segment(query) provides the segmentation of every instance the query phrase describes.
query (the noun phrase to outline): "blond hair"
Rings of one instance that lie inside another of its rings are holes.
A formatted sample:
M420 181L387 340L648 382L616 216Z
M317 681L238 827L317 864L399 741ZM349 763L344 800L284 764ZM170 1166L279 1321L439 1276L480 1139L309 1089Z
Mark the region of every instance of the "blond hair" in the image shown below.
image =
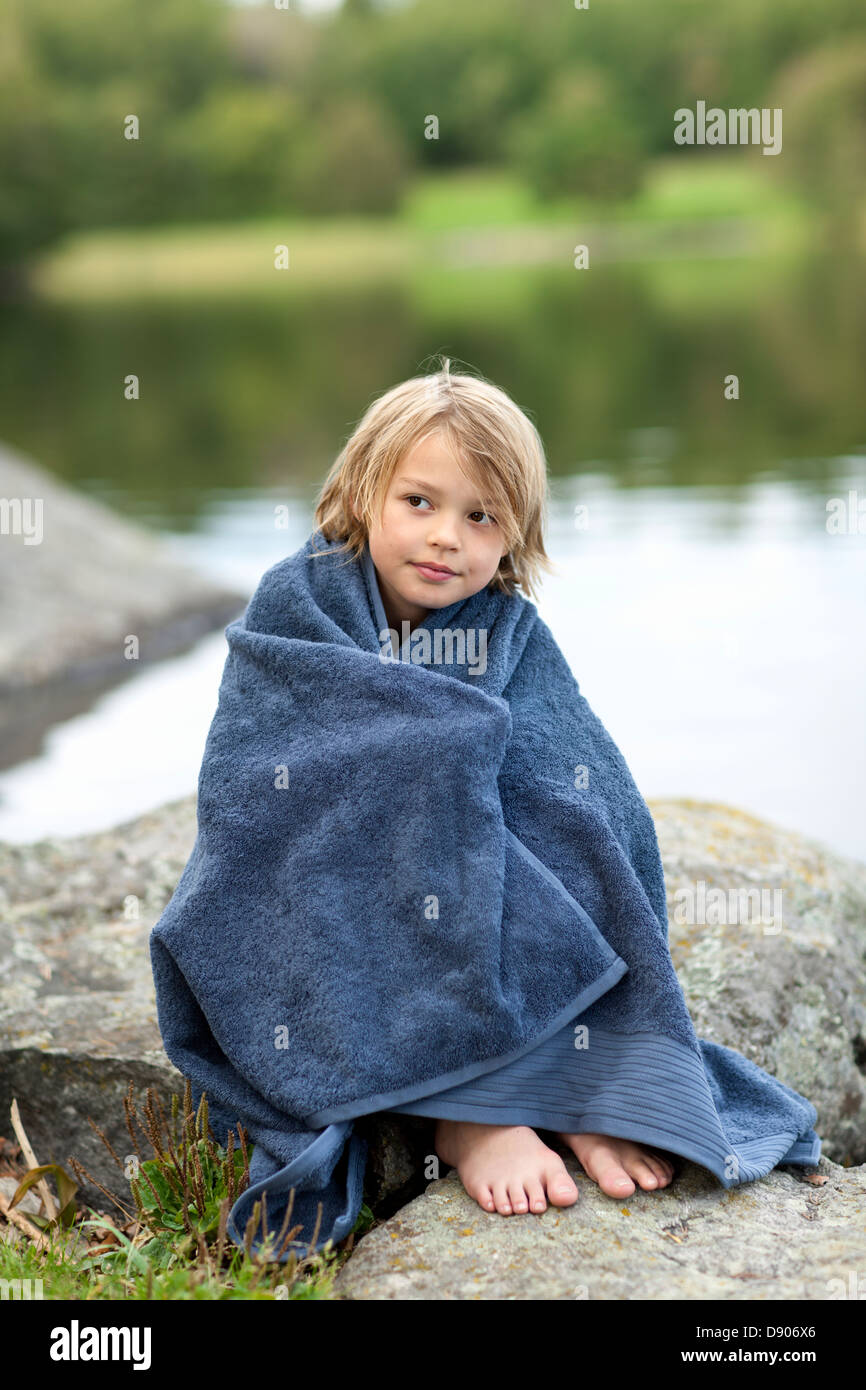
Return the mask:
M519 587L533 597L540 570L554 568L544 549L543 533L547 504L547 475L543 443L534 424L503 390L475 375L450 373L450 359L441 357L442 367L433 374L413 377L388 390L371 404L332 465L317 500L314 515L316 526L327 541L340 541L350 556L358 557L363 550L373 518L381 518L387 491L397 466L412 447L433 433L442 433L467 475L480 477L508 548L489 584L511 594Z

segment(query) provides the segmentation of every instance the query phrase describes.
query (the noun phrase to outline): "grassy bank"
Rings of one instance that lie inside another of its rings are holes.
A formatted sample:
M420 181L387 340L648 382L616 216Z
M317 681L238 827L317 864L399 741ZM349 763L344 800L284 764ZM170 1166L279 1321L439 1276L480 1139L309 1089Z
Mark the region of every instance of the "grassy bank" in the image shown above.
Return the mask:
M570 265L572 245L583 236L592 236L604 259L655 260L670 257L663 230L671 229L677 258L706 255L708 227L718 227L710 248L730 240L733 255L797 252L809 241L812 220L808 208L789 194L755 161L738 154L711 161L671 157L653 164L642 193L632 201L611 206L574 198L544 205L515 178L483 170L425 177L415 184L395 217L291 218L234 223L109 230L76 235L38 264L33 275L34 288L46 298L61 300L124 299L246 293L287 294L380 281L419 280L434 271L505 269L527 264ZM274 268L275 247L287 245L290 267L279 274Z
M314 1255L317 1229L306 1246L297 1239L302 1225L291 1225L292 1201L278 1230L268 1220L266 1205L257 1200L243 1233L243 1246L228 1236L228 1215L238 1196L250 1185L249 1162L253 1150L241 1128L230 1132L226 1148L217 1143L209 1125L206 1097L194 1112L189 1081L182 1102L174 1096L170 1118L151 1089L141 1110L135 1104L131 1085L123 1107L133 1154L122 1161L102 1131L93 1126L121 1173L120 1192L113 1195L74 1158L69 1161L76 1178L57 1164L37 1166L16 1112L11 1119L21 1142L15 1163L6 1155L7 1141L1 1141L0 1174L18 1184L11 1198L0 1199L0 1274L5 1296L55 1300L320 1300L334 1298L333 1281L353 1248L355 1237L376 1223L371 1211L363 1203L353 1231L336 1247L330 1241ZM109 1197L114 1212L97 1211L77 1201L78 1184L87 1181Z

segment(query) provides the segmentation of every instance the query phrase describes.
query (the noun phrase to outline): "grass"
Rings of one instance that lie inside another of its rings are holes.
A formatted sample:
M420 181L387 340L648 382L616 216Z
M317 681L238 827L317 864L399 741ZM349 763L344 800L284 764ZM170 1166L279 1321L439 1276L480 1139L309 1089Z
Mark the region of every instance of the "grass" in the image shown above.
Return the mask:
M669 223L687 229L723 219L742 220L755 230L759 250L799 249L808 238L811 215L808 205L784 189L777 176L746 151L702 157L665 157L648 166L644 189L634 200L610 206L573 198L543 204L517 177L481 168L425 175L414 182L395 217L269 218L240 223L179 225L112 229L76 234L38 263L32 276L37 293L56 299L152 299L227 293L289 295L399 280L422 283L425 274L439 270L464 282L454 255L454 235L480 233L480 259L473 262L473 280L488 251L495 270L525 266L530 232L551 233L540 257L555 266L562 257L560 228L567 245L582 224L600 228L627 224L638 231ZM275 247L288 246L289 269L275 270ZM642 253L639 239L629 258L654 259L649 243Z
M510 174L482 169L429 176L419 180L406 197L402 214L404 222L420 231L443 231L465 227L572 224L578 219L590 221L685 221L735 217L773 216L800 217L809 213L808 203L788 191L758 160L739 152L704 158L670 156L656 159L648 166L642 190L635 198L611 205L600 204L588 199L566 198L548 203L540 201L520 180Z
M124 1164L98 1126L92 1126L129 1182L130 1198L127 1202L110 1193L74 1159L71 1164L79 1181L89 1181L105 1193L120 1214L114 1219L91 1208L78 1209L70 1197L78 1187L57 1164L28 1170L11 1202L13 1211L26 1188L38 1192L34 1179L52 1172L64 1210L55 1214L43 1197L42 1213L18 1217L29 1230L14 1229L15 1241L0 1241L0 1280L40 1280L42 1297L53 1300L322 1300L334 1298L333 1281L351 1251L355 1236L375 1222L369 1207L363 1206L354 1230L336 1249L330 1241L316 1254L317 1229L305 1247L297 1240L301 1225L290 1226L291 1203L280 1231L269 1228L265 1204L256 1201L240 1246L227 1237L227 1217L235 1199L248 1187L250 1150L242 1127L228 1135L226 1147L219 1146L209 1126L206 1095L194 1114L188 1081L182 1106L174 1096L170 1119L150 1088L141 1114L136 1110L131 1086L123 1106L134 1155Z
M40 1254L29 1244L22 1248L0 1244L0 1279L28 1279L41 1281L42 1296L47 1300L90 1301L94 1300L173 1301L206 1300L320 1300L332 1298L331 1286L337 1271L337 1255L320 1257L318 1265L301 1276L287 1281L280 1266L257 1264L243 1258L242 1252L231 1267L215 1272L199 1262L161 1269L149 1255L140 1250L118 1262L96 1261L74 1249L72 1237L58 1238L48 1251Z

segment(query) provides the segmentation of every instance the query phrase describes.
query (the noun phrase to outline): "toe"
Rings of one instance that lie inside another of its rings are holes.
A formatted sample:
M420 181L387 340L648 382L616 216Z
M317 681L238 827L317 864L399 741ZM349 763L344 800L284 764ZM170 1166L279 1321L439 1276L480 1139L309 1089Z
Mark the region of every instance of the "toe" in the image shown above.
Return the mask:
M481 1184L476 1191L469 1192L485 1211L493 1212L495 1209L495 1204L491 1190L489 1186Z
M609 1150L602 1150L596 1154L591 1175L604 1192L613 1197L622 1197L631 1195L635 1190L635 1185L629 1173L613 1152Z
M549 1200L554 1204L560 1206L573 1204L578 1195L578 1188L567 1172L563 1164L547 1170L544 1175Z
M643 1154L637 1154L624 1157L624 1167L631 1178L645 1190L654 1190L660 1185L659 1178L647 1160L647 1156Z
M510 1199L508 1194L507 1185L503 1178L493 1184L492 1189L493 1197L496 1209L500 1214L507 1215L512 1214L512 1208Z
M670 1183L672 1176L672 1171L669 1165L663 1160L653 1155L647 1157L647 1163L657 1178L658 1186L665 1186Z
M647 1190L656 1189L659 1185L659 1178L649 1165L645 1162L637 1165L637 1171L632 1175L642 1188Z
M523 1184L518 1182L509 1183L508 1191L512 1208L515 1213L523 1214L529 1210L529 1200L525 1191Z
M543 1212L547 1207L547 1202L542 1183L537 1179L533 1178L526 1181L525 1187L529 1200L530 1210L534 1212Z

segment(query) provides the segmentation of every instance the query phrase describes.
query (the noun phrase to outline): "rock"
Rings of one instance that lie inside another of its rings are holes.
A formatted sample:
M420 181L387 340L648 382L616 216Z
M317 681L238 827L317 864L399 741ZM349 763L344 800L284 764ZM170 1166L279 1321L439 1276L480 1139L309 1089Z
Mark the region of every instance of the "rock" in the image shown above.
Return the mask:
M101 833L21 845L0 843L0 1133L12 1099L17 1096L24 1125L40 1161L66 1163L71 1153L113 1191L128 1195L127 1186L87 1122L88 1115L104 1129L122 1159L131 1151L121 1104L131 1079L139 1101L147 1084L157 1087L165 1102L183 1081L164 1054L158 1029L148 947L148 935L175 887L196 838L194 795ZM866 865L836 856L824 847L723 806L689 801L651 802L669 884L673 954L699 1034L737 1048L815 1102L826 1157L858 1164L866 1158L862 1041L866 1000L862 962L866 948ZM370 1144L366 1195L376 1206L423 1190L433 1124L418 1117L382 1115L358 1121ZM780 884L785 920L777 935L746 927L677 924L675 892L700 877L720 885ZM101 1195L93 1188L87 1195L97 1205Z
M389 1212L420 1193L425 1187L424 1173L430 1158L435 1159L434 1138L435 1120L417 1116L380 1114L360 1117L355 1123L355 1130L368 1141L368 1154L364 1183L365 1197L375 1211L387 1205Z
M456 1171L430 1183L424 1194L362 1238L336 1278L333 1292L343 1299L356 1300L751 1300L829 1299L850 1296L851 1276L855 1271L860 1298L866 1285L866 1165L845 1169L822 1158L818 1170L830 1179L825 1186L812 1186L790 1169L775 1169L766 1177L727 1191L700 1166L686 1162L669 1188L615 1199L603 1194L570 1154L565 1163L580 1189L577 1202L569 1208L548 1207L546 1213L506 1216L484 1212L465 1192Z
M12 1223L7 1221L5 1217L0 1217L0 1241L10 1245L26 1245L29 1239ZM42 1201L30 1189L15 1207L24 1216L42 1213ZM19 1184L19 1179L11 1177L0 1177L0 1192L7 1201L11 1201Z
M31 1188L23 1197L15 1208L24 1216L30 1214L40 1214L42 1210L42 1201ZM0 1192L7 1201L11 1201L19 1184L19 1179L14 1177L0 1177Z
M51 723L87 707L95 695L139 664L183 649L202 634L240 614L248 596L217 584L175 559L162 539L58 481L47 471L0 446L0 730L3 736L5 766L37 752L42 734ZM138 663L124 658L124 641L131 634L139 637L140 653Z
M824 1155L846 1165L866 1160L866 863L833 854L822 844L724 805L682 799L650 802L658 833L668 895L671 953L698 1036L732 1047L811 1100L818 1112ZM766 925L729 925L679 925L677 918L681 890L694 890L701 879L709 887L764 891L771 910L774 892L781 921Z
M148 934L172 892L195 839L195 798L184 798L109 831L78 837L43 839L31 845L0 843L0 988L0 1133L13 1098L18 1098L23 1124L40 1162L67 1163L72 1154L97 1180L128 1201L130 1188L87 1121L88 1115L102 1128L122 1160L133 1151L124 1120L123 1100L131 1080L139 1104L148 1085L155 1088L168 1108L172 1092L182 1093L183 1080L164 1054L158 1028L148 948ZM86 1187L82 1195L103 1210L107 1203L96 1187Z

